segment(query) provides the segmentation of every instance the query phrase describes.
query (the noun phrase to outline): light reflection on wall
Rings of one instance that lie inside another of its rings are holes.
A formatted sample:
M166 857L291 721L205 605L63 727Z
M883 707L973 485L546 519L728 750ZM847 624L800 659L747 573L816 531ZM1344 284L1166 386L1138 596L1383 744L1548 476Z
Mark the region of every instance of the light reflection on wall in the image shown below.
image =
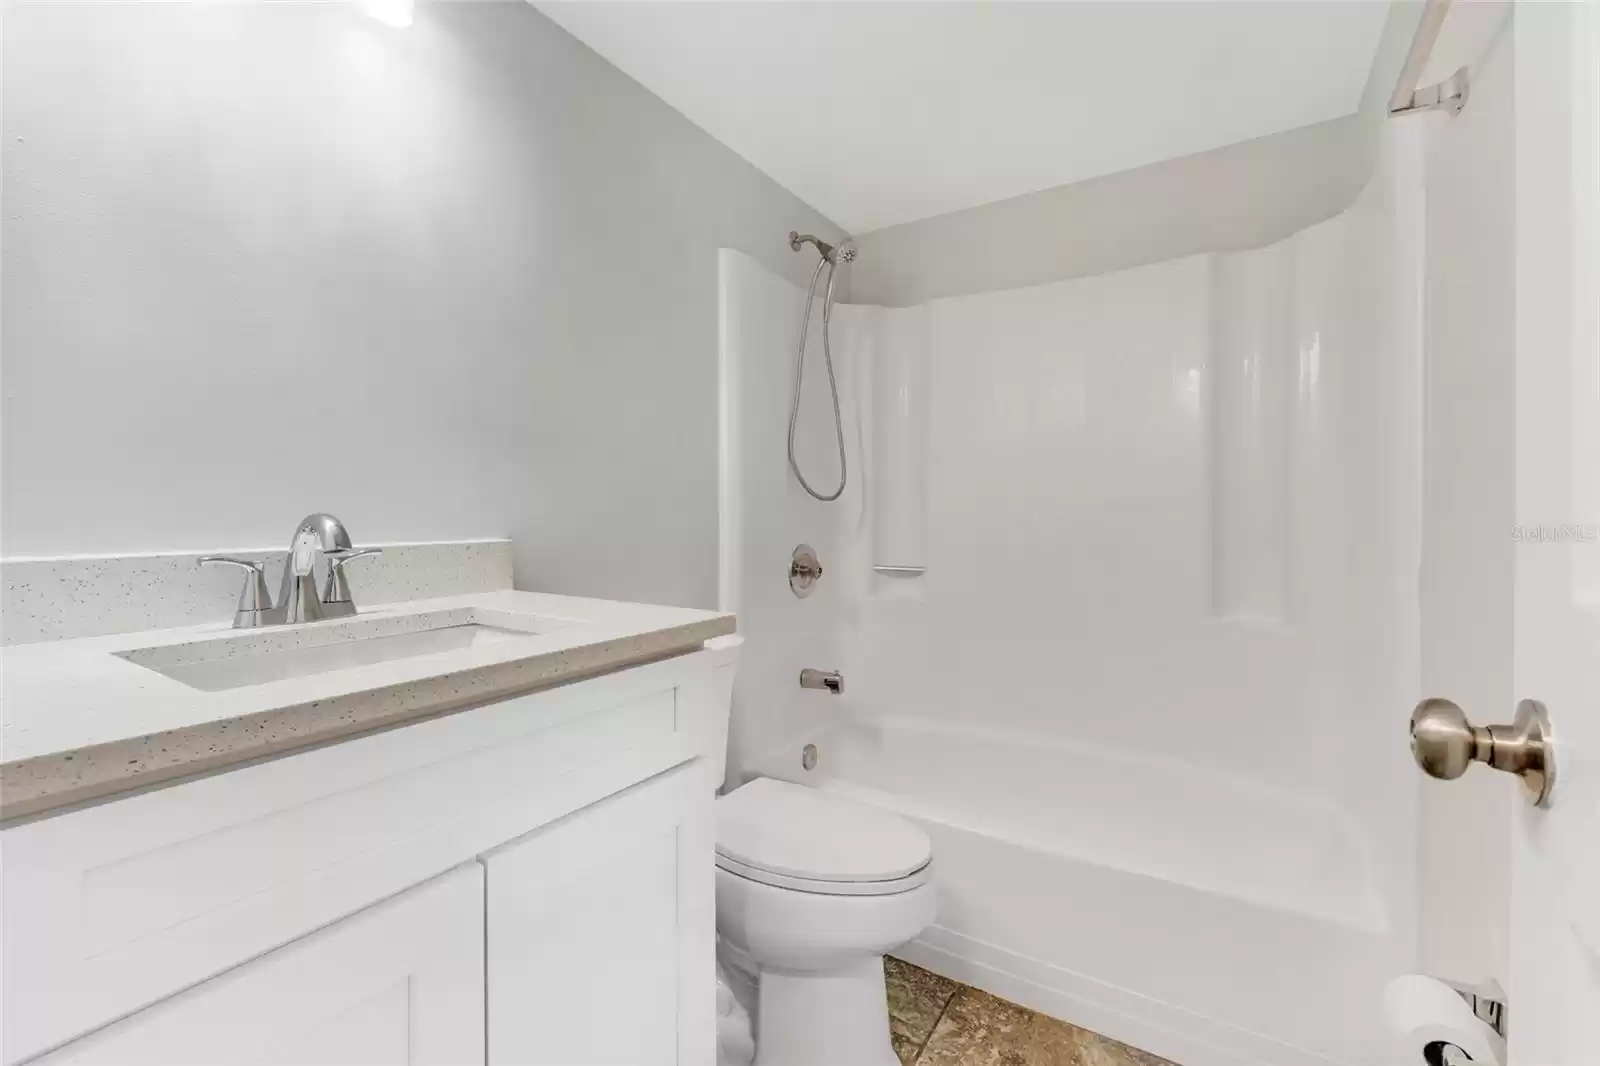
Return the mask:
M404 28L412 24L414 11L414 0L361 0L361 6L373 18L387 25L397 28Z

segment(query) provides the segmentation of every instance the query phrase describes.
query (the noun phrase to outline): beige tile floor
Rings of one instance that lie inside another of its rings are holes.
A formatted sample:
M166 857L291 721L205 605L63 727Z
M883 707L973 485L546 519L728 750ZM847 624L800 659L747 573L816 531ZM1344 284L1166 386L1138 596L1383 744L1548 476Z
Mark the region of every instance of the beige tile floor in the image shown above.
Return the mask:
M1165 1060L889 957L886 969L892 1042L903 1066L1146 1066L1174 1066Z

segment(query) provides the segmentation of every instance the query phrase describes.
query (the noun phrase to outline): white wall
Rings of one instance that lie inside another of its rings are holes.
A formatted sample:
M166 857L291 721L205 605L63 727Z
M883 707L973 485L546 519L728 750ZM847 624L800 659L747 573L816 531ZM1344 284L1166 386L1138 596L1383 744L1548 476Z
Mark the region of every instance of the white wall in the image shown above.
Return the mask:
M838 237L836 228L523 3L421 4L412 27L392 30L345 4L8 4L3 48L3 387L0 545L7 555L278 545L304 512L331 509L365 542L512 534L521 586L709 606L716 596L716 248L739 247L798 279L809 266L782 239L792 227Z

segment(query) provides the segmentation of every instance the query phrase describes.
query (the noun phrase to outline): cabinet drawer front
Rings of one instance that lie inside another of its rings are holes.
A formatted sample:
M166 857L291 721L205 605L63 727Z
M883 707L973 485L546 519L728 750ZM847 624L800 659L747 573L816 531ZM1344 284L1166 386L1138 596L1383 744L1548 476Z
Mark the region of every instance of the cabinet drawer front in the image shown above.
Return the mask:
M306 934L702 753L713 677L732 669L728 655L700 652L558 689L523 696L6 830L0 836L4 907L0 909L0 963L4 965L4 1063L15 1063Z
M392 1064L396 1066L451 1066L483 1060L483 888L482 867L474 862L80 1039L39 1060L39 1066L212 1066L223 1063L257 1066Z

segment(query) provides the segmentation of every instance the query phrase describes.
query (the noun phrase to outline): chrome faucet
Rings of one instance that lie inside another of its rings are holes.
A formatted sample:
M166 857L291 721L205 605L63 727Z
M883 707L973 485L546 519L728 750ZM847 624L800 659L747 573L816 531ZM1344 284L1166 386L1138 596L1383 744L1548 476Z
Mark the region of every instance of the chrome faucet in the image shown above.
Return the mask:
M313 513L300 521L290 541L277 605L270 611L271 619L267 624L291 624L320 620L328 616L317 590L315 579L315 561L319 551L330 556L330 565L334 553L351 551L352 546L347 531L338 519L326 513Z
M223 564L243 567L249 571L234 618L234 629L292 624L352 616L357 613L343 567L353 559L382 553L380 548L353 549L346 528L335 516L316 512L301 520L292 536L286 558L280 594L276 605L270 600L262 563L222 556L200 557L199 564ZM314 565L319 554L327 560L328 574L324 590L319 596Z

